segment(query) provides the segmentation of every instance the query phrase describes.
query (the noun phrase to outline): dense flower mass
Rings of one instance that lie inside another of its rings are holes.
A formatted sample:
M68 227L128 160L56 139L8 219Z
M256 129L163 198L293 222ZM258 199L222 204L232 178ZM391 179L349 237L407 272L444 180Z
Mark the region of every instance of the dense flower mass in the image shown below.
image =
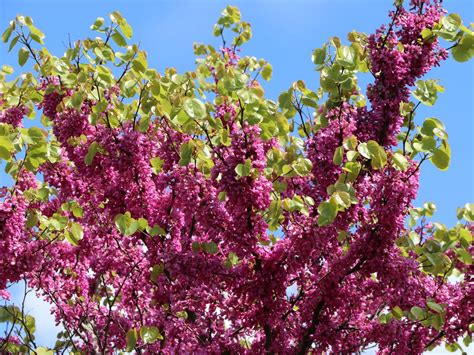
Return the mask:
M457 25L457 17L448 17L438 1L412 1L405 7L398 1L389 23L370 35L350 33L351 46L332 39L334 51L316 50L312 58L321 74L321 89L313 92L300 80L275 101L267 100L257 78L270 79L271 64L238 54L239 46L251 38L250 25L242 21L236 7L227 6L213 32L224 39L224 30L230 28L236 35L231 45L220 50L196 43L197 71L180 74L169 68L163 75L148 67L145 52L124 44L132 29L117 11L112 14L109 28L100 17L92 27L108 37L75 43L61 59L30 48L40 70L40 79L24 78L20 89L1 76L0 89L19 100L0 100L0 155L15 183L0 189L0 298L9 300L8 287L21 279L51 306L57 323L64 327L53 350L103 354L118 351L157 353L356 353L376 343L380 354L416 354L445 342L454 350L460 337L469 340L473 330L472 265L473 205L458 209L459 224L452 228L425 220L435 212L433 204L412 208L418 189L421 162L430 160L442 170L449 166L449 146L442 122L431 118L416 127L410 89L425 84L420 101L434 100L438 85L420 79L449 55L437 38L454 39L461 47L464 36L474 36L471 29ZM0 350L8 352L35 351L34 322L17 306L0 307L0 319L10 331L0 338ZM42 40L31 20L19 16L14 25L22 28L16 41L29 44L23 29ZM34 103L43 116L40 127L23 128L22 120ZM369 71L374 77L366 92L368 105L354 75L359 71ZM124 71L116 78L106 66L112 63ZM126 53L113 53L111 42L125 48ZM204 104L197 94L213 98Z

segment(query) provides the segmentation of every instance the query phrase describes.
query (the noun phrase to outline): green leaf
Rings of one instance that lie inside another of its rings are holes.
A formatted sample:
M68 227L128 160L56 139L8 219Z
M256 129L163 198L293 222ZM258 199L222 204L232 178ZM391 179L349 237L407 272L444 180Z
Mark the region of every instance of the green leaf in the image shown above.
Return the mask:
M127 39L130 39L133 35L133 31L131 26L124 20L119 23L119 26L122 32Z
M57 213L55 213L48 221L48 223L49 227L55 230L62 230L66 227L68 220L68 218Z
M454 59L459 62L465 62L472 58L474 55L474 35L470 34L464 34L464 35L459 42L455 47L453 47L451 52L453 56Z
M144 52L139 52L137 55L136 59L132 61L132 65L133 69L140 73L145 72L148 66L147 60Z
M351 203L351 198L349 193L344 191L337 191L332 194L332 196L335 200L338 206L338 210L342 210L342 211L350 207Z
M232 266L238 265L240 261L238 256L234 252L230 252L228 256L227 260L230 264Z
M430 79L432 80L418 80L416 83L416 90L412 92L413 96L424 104L428 106L433 106L436 101L438 97L438 92L443 92L444 88L438 84L436 80Z
M470 252L464 249L456 249L456 253L461 261L465 264L468 265L472 265L473 258Z
M323 201L317 208L319 215L317 220L318 226L322 227L330 224L333 222L337 215L338 208L338 204L335 198L330 198L329 201Z
M292 95L288 92L284 92L279 96L278 100L279 106L282 108L291 108L292 106Z
M15 36L11 41L8 49L8 53L9 52L14 48L18 41L20 37L19 35Z
M14 150L14 147L10 140L5 136L0 136L0 158L4 160L10 160L11 156L11 154Z
M345 149L349 150L353 150L357 148L357 138L354 136L350 136L343 141L343 145Z
M442 24L442 29L441 29L439 34L444 38L447 40L453 40L462 23L462 21L459 15L455 14L450 14L447 16L443 16L440 21L441 26Z
M159 235L163 236L166 235L166 231L161 227L158 225L154 225L153 227L149 228L148 229L148 233L153 237Z
M163 274L164 270L164 264L162 263L160 264L154 265L150 274L150 280L154 281L152 282L157 282L158 277Z
M249 159L247 159L244 164L239 164L235 167L235 171L239 177L242 177L249 176L251 171L251 160Z
M427 301L427 304L428 308L438 313L443 313L444 311L443 307L440 305L436 303L431 301Z
M4 307L2 307L4 306L0 307L0 323L7 322L11 321L13 317L12 316L8 310Z
M105 20L103 19L105 18L99 17L98 17L94 23L94 24L89 27L93 30L96 30L103 26Z
M391 311L394 316L398 319L401 319L402 318L404 314L402 310L399 306L394 306L396 307L393 307L392 311Z
M360 143L357 148L358 152L364 157L368 159L372 158L371 157L370 153L367 146L367 143L363 142L364 143Z
M446 148L442 146L441 148L433 150L433 154L430 159L433 164L439 169L443 171L447 170L450 164L450 152L449 148Z
M343 160L344 152L344 147L342 146L338 146L340 147L337 147L334 153L333 158L333 162L335 165L339 165L342 164Z
M438 128L437 127L433 129L433 133L439 138L443 140L447 140L448 139L448 135L446 131L444 129Z
M377 170L382 168L386 165L387 161L387 156L385 151L376 141L370 140L367 143L367 149L369 152L371 159L371 165L373 169Z
M337 63L344 67L350 68L354 67L356 59L356 54L354 48L346 46L340 46L337 50L336 61Z
M218 24L226 27L230 27L230 25L240 22L241 16L239 9L237 7L228 5L223 11L222 10L221 16L218 21Z
M85 157L84 156L84 161L87 166L91 165L94 158L99 148L99 144L95 141L91 143L88 149L88 151Z
M14 71L13 67L12 67L8 65L3 65L1 71L2 69L2 72L8 75L13 73Z
M345 231L341 231L338 233L337 240L341 243L345 241L348 235L349 234Z
M361 164L358 162L348 162L344 165L343 170L347 172L349 174L347 175L348 181L346 182L351 182L355 181L359 174L361 169Z
M83 97L81 92L77 91L72 95L71 100L72 106L79 110L81 108Z
M216 254L218 252L218 248L216 243L214 242L203 243L203 248L206 253L212 254Z
M23 47L19 50L18 55L18 62L20 66L24 66L26 63L29 57L29 52L27 48Z
M41 31L37 28L31 24L31 25L28 26L30 31L30 36L33 40L37 42L37 43L44 44L43 40L45 37L45 36L42 31Z
M135 233L138 229L139 225L138 221L132 218L130 212L125 212L125 214L118 214L115 218L115 224L116 226L123 235L128 236L129 236Z
M126 47L127 45L127 43L123 36L118 32L116 30L111 36L115 43L120 46L122 47Z
M424 315L425 311L421 308L417 306L413 306L410 311L415 317L415 318L419 320L424 318Z
M311 58L313 63L316 65L321 65L325 62L326 58L326 46L325 44L322 48L318 48L313 51L312 56Z
M78 223L74 222L72 222L70 227L68 233L66 233L66 238L69 242L75 246L78 246L78 242L83 238L83 230L82 226Z
M273 70L272 67L273 66L269 63L266 63L263 68L261 73L264 80L268 80L267 81L271 79Z
M434 134L434 130L437 128L442 130L446 129L443 123L438 119L433 117L429 118L427 118L423 123L423 125L420 131L422 135L431 136L435 135Z
M402 171L406 171L408 169L409 165L408 161L404 155L400 153L396 152L393 156L393 161L395 165L398 169Z
M10 26L3 32L2 37L2 41L5 43L7 43L13 31L13 28L14 27Z
M180 145L180 159L178 163L181 166L185 166L189 164L191 160L193 151L193 141L189 141Z
M154 174L158 174L161 170L164 162L160 157L155 157L151 159L150 158L150 163L152 167L152 170Z
M24 325L31 335L32 334L36 331L36 322L34 317L30 315L26 315L24 318Z
M140 336L144 344L152 344L154 343L158 340L162 340L164 339L160 332L158 328L154 326L142 326L140 330Z
M54 355L54 351L49 349L45 347L39 347L35 349L35 353L38 355Z
M450 344L446 343L445 346L446 350L449 352L455 352L461 347L456 343L454 343Z
M137 339L138 335L137 334L137 330L134 328L130 328L132 329L129 329L126 335L126 349L125 349L127 352L131 352L135 347L137 343Z
M206 117L207 115L206 107L205 106L201 101L196 98L190 98L185 100L183 107L184 111L193 119L202 119Z

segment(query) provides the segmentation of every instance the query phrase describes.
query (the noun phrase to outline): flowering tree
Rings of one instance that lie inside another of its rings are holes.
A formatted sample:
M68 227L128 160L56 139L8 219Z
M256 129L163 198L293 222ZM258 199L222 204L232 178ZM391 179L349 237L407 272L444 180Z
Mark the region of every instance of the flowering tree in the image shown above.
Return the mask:
M15 183L0 190L0 297L9 300L8 286L21 280L51 305L57 322L63 326L53 350L35 343L35 320L19 305L7 303L0 309L0 322L5 322L5 333L0 339L2 352L38 352L109 353L115 351L163 353L285 353L358 352L376 343L381 353L419 353L443 343L452 351L470 343L474 319L472 248L474 204L458 209L459 222L452 228L428 221L436 208L431 202L414 209L421 164L427 160L443 171L449 167L450 149L442 121L431 117L421 122L414 117L419 104L432 105L443 88L434 80L419 79L449 56L464 62L474 55L474 34L456 14L447 14L436 0L411 0L409 5L397 0L388 24L372 34L349 32L347 44L335 37L313 53L313 61L320 74L320 88L313 90L298 80L275 101L266 98L258 79L270 80L273 68L265 60L239 56L240 46L251 38L251 29L234 6L226 7L213 30L222 40L222 49L195 43L196 71L180 74L170 67L162 74L147 66L147 54L135 45L127 45L133 30L117 11L111 14L109 25L101 17L90 27L103 36L74 42L62 57L53 56L42 44L43 35L28 17L18 16L3 33L2 40L18 50L19 65L32 61L34 70L7 81L13 69L5 64L0 75L0 157ZM358 72L371 72L373 80L364 91L356 85ZM24 128L24 117L41 117L41 123ZM452 43L447 51L439 42L440 38Z

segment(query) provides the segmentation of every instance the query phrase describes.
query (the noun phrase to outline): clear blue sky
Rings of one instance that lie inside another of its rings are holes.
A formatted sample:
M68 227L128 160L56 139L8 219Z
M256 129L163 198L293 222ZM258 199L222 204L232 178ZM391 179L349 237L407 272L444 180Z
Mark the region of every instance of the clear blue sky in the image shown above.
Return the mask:
M294 81L302 78L311 88L317 88L319 80L310 59L312 49L320 46L331 36L345 37L352 29L364 32L373 32L380 24L388 22L387 11L391 8L392 0L225 0L152 0L148 1L142 0L94 0L73 1L55 0L0 0L0 26L2 32L12 18L18 14L33 16L36 26L46 34L45 42L50 51L58 55L64 52L69 33L73 40L96 35L88 29L97 16L107 18L107 14L115 10L120 11L134 29L134 38L149 54L149 64L161 71L170 66L175 67L180 71L192 70L194 66L193 42L211 43L219 47L220 41L212 36L212 27L224 7L229 4L238 6L245 20L251 23L254 35L250 43L245 45L243 53L266 59L273 65L273 78L265 87L269 98L275 98ZM422 167L422 185L417 202L421 204L426 201L434 202L438 207L437 220L449 224L455 224L455 209L467 202L474 202L474 165L473 161L474 145L473 139L474 131L474 61L460 64L448 59L443 66L432 71L427 77L440 79L446 90L433 108L421 108L416 118L439 117L446 124L452 149L452 160L450 170L441 173L428 162ZM474 22L474 0L445 0L445 7L451 12L459 13L466 23ZM8 53L4 44L0 49L0 64L10 64L16 68L16 54ZM6 181L4 173L0 173L1 185Z

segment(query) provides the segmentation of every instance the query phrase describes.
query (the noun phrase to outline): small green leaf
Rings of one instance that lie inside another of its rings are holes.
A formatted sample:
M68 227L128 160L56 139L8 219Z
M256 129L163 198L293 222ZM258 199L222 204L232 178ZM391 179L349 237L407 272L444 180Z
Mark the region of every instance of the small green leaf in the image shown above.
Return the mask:
M337 191L332 194L332 196L335 200L338 206L338 209L342 211L350 207L351 203L351 198L349 193L344 191Z
M125 214L118 214L115 218L115 224L121 233L122 234L126 236L129 236L135 233L138 229L139 225L138 221L132 218L130 212L126 212Z
M76 246L78 246L78 242L83 238L83 230L82 226L78 223L74 222L72 222L69 231L69 233L66 233L66 239L72 244Z
M150 278L153 282L157 282L158 277L163 274L164 270L164 264L162 263L160 264L154 265L150 274Z
M459 62L466 62L474 56L474 35L470 34L464 34L464 35L456 46L453 47L451 52L454 59Z
M45 347L39 347L35 349L35 353L38 355L54 355L54 351L49 349Z
M77 91L72 95L71 100L71 102L74 108L78 109L79 110L81 108L83 97L81 92Z
M433 150L433 154L430 159L433 164L439 169L443 171L447 170L450 164L450 155L448 150L441 148L439 149L435 149Z
M337 240L342 243L343 242L345 241L348 235L349 234L345 231L340 231L337 236Z
M472 265L473 258L470 252L464 249L456 249L456 253L461 261L465 264L468 265Z
M373 169L377 170L382 168L386 165L387 161L387 156L385 151L376 141L370 140L367 143L367 148L369 152L371 160L371 165Z
M14 151L14 147L10 140L5 136L0 136L0 158L8 161L11 157L11 153Z
M133 31L131 26L124 20L119 23L119 26L122 32L127 39L130 39L133 35Z
M325 62L326 56L326 46L325 44L322 48L318 48L313 51L312 56L312 62L316 65L321 65Z
M152 167L152 170L154 174L158 174L161 170L164 162L160 157L155 157L151 159L150 158L150 163Z
M126 335L126 350L127 352L131 352L135 347L137 343L137 336L138 338L137 332L135 328L130 328Z
M262 74L263 79L268 81L269 80L271 79L273 70L272 67L273 66L269 63L266 63L263 67L261 74Z
M424 313L425 313L423 309L417 306L413 306L410 311L415 317L415 318L419 320L424 318Z
M119 32L115 31L111 36L115 43L121 47L125 47L127 46L127 42L126 41L123 37Z
M26 63L29 57L29 52L27 48L23 47L19 50L18 55L18 62L20 66L24 66Z
M337 50L336 61L337 63L344 67L351 68L355 65L356 58L356 54L354 48L346 46L340 46Z
M344 147L342 146L338 146L340 147L337 147L334 153L333 158L333 162L335 165L339 165L342 164L343 160L344 152Z
M392 313L397 319L401 319L402 318L404 314L402 310L399 306L395 306L394 308L393 306L391 313L392 311Z
M449 344L447 343L446 342L445 347L448 352L455 352L460 348L458 344L456 343Z
M235 171L239 177L242 177L249 176L251 171L251 160L249 159L247 159L244 164L239 164L235 167Z
M13 67L12 67L8 65L3 65L1 71L2 69L2 72L8 75L13 73L14 71Z
M11 26L10 26L3 32L2 37L2 42L7 43L13 31L13 27Z
M348 162L344 165L343 170L347 172L349 174L347 175L348 181L346 182L351 182L355 181L359 174L361 169L361 164L358 162Z
M142 326L140 330L140 336L144 344L152 344L154 343L158 340L162 340L164 339L160 332L158 328L154 326Z
M7 321L11 321L13 317L12 316L7 310L5 307L1 306L0 309L0 323L7 322Z
M438 92L443 92L444 88L438 84L436 80L431 79L429 80L418 80L416 83L416 90L412 92L413 96L424 104L428 106L433 106L438 98Z
M139 52L137 55L136 59L132 61L132 65L133 69L140 73L145 72L148 66L147 60L146 56L144 52Z
M318 226L322 227L330 224L333 222L337 215L338 209L338 204L335 198L332 198L328 200L330 201L324 201L319 205L317 210L318 210L319 215L317 220Z
M207 113L205 105L199 100L195 98L191 98L185 100L183 107L186 113L193 119L202 119L206 117Z
M89 27L93 30L96 30L103 26L105 20L103 19L105 18L99 17L98 17L94 23L94 24Z
M158 225L154 225L153 227L147 229L148 233L153 237L158 235L165 236L166 234L166 233L165 229L164 229Z
M443 313L444 311L443 307L435 302L427 301L427 306L432 310L438 313Z
M370 153L367 146L367 143L363 142L364 143L360 143L357 148L358 152L364 157L368 159L372 158L371 157Z
M395 165L398 169L402 171L406 171L408 169L409 165L408 161L404 155L400 153L396 152L393 156L393 161Z
M99 148L99 144L95 141L91 143L88 149L88 151L85 157L84 156L84 161L87 166L91 165L94 158Z
M203 248L206 253L212 254L216 254L218 252L218 248L216 243L214 242L203 243Z
M180 159L178 163L181 166L185 166L189 164L191 160L193 151L193 145L192 141L188 141L188 142L181 144L180 151Z

